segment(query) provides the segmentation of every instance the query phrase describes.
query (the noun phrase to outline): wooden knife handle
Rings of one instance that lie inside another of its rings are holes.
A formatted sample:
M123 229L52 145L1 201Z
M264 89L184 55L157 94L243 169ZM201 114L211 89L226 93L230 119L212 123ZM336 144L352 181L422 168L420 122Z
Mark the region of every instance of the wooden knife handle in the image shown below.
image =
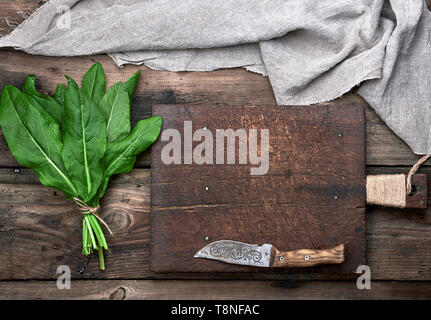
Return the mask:
M299 250L289 251L280 251L276 249L273 255L273 261L271 265L273 267L308 267L325 264L339 264L345 261L344 252L344 244L342 244L337 246L330 249L318 250L303 249Z

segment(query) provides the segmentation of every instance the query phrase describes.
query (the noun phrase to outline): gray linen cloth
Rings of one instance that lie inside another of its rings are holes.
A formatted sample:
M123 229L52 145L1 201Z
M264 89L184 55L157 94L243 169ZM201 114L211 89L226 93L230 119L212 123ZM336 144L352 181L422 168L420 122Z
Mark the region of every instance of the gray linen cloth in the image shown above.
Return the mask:
M43 6L12 33L0 39L0 47L9 46L33 54L53 56L72 56L108 53L118 66L129 63L145 65L155 70L188 71L209 71L214 69L239 67L268 76L278 104L307 105L335 99L361 83L359 92L394 132L406 142L416 154L431 153L431 50L431 16L423 0L180 0L80 0L52 0Z

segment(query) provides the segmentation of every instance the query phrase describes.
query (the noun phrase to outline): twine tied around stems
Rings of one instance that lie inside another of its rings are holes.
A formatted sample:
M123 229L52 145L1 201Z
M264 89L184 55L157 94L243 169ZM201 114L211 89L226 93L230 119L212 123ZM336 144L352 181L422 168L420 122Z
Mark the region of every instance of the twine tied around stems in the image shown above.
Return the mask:
M99 204L97 207L92 207L86 204L85 202L78 198L74 197L73 200L77 205L79 210L81 211L81 214L91 214L95 216L107 229L111 235L115 235L113 233L107 224L98 214L100 208Z

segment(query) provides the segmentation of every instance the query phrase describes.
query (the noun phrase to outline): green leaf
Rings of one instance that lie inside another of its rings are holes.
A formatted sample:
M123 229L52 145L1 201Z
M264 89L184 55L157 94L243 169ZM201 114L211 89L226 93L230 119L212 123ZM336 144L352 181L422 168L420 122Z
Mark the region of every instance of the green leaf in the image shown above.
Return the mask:
M65 166L79 190L79 198L91 206L95 203L88 203L98 190L105 169L101 160L105 152L106 146L106 123L102 114L97 105L88 97L80 91L75 81L68 76L68 86L65 93L64 115L63 119L64 131L64 140L61 155Z
M35 75L28 75L26 79L25 83L23 87L23 92L29 95L41 106L42 106L47 113L52 116L52 117L57 123L61 123L63 109L59 103L49 95L42 94L37 91L35 85Z
M146 149L157 140L158 135L160 134L162 123L162 119L159 115L151 118L140 120L133 129L129 136L118 142L109 143L104 157L105 165L105 174L103 178L103 181L98 193L98 197L101 198L105 193L109 180L112 175L131 171L135 163L137 155Z
M42 184L49 187L53 187L59 190L69 197L74 196L77 191L62 162L60 154L62 146L58 124L42 109L36 107L30 102L29 97L13 86L6 86L2 92L0 110L0 125L9 147L13 155L19 164L34 170Z
M35 84L35 76L29 74L23 88L23 92L11 86L6 86L1 96L0 107L0 125L12 153L19 163L34 170L42 184L58 189L70 198L77 197L91 207L96 207L105 192L111 176L132 170L138 154L149 147L157 138L160 132L162 123L161 116L139 121L130 133L130 112L132 99L140 77L140 70L124 83L118 83L105 92L106 83L105 74L100 63L95 63L83 77L81 90L74 80L67 76L69 86L58 85L53 97L37 92ZM95 250L99 251L100 268L105 270L104 257L104 250L109 251L103 231L95 215L82 214L82 254L89 255Z
M62 84L58 84L56 89L54 93L54 98L60 105L64 105L64 98L66 89Z
M36 80L35 75L30 75L32 74L28 75L27 75L23 88L23 92L28 94L32 94L36 96L42 97L46 96L37 91L35 87L35 84Z
M112 142L121 140L127 136L130 132L130 109L131 109L129 96L125 90L123 84L120 82L112 86L103 97L100 103L100 108L105 118L107 124L106 127L107 141Z
M132 102L135 91L136 88L140 78L141 70L139 70L134 74L125 82L124 86L125 90L129 96L130 102L131 104Z
M81 84L82 92L93 100L97 104L99 104L101 100L105 93L106 85L106 79L104 71L102 65L99 63L94 63L83 77Z

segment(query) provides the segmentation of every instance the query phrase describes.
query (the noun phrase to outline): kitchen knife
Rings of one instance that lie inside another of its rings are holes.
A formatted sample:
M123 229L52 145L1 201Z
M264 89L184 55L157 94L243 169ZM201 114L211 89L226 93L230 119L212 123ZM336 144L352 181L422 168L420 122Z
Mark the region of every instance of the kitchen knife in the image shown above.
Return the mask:
M303 249L290 251L279 251L273 245L269 244L258 245L254 244L250 244L229 240L220 240L211 243L202 248L195 254L194 258L202 258L211 259L233 264L261 267L308 267L325 264L339 264L344 262L344 244L339 245L330 249L318 250Z

